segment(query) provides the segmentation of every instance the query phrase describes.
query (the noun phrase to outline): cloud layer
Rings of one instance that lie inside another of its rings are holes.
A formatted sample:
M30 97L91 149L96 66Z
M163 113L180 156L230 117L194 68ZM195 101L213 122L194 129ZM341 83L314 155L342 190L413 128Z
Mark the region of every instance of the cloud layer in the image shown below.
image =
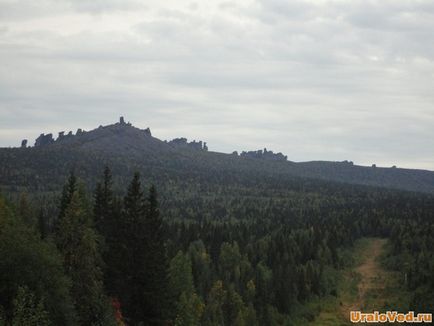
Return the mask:
M17 146L22 138L34 139L39 133L82 128L87 129L114 122L121 114L140 128L150 126L155 136L165 139L181 136L208 141L211 150L229 152L233 150L251 150L265 147L286 153L291 161L351 159L360 164L394 165L434 170L434 5L431 0L326 1L245 0L236 2L212 1L208 2L108 0L89 1L69 0L0 0L0 146Z

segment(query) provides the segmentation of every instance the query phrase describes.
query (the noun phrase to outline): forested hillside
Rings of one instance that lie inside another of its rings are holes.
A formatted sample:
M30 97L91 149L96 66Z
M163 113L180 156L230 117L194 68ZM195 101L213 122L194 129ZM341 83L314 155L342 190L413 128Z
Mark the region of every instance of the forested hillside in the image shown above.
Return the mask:
M69 171L73 170L90 185L95 185L95 175L107 165L111 167L115 175L122 181L136 171L140 171L148 180L152 179L155 183L164 183L180 178L184 181L199 180L206 183L211 182L223 183L229 180L254 176L262 179L277 178L289 184L293 178L309 178L414 191L434 193L434 172L429 171L392 168L368 167L356 166L349 162L316 162L296 163L289 161L280 153L264 150L249 152L226 154L208 151L207 143L197 142L189 142L184 138L179 138L169 142L164 142L152 136L149 128L143 130L122 121L115 124L98 128L88 132L79 129L75 135L60 133L56 140L51 134L38 136L33 147L26 147L26 141L21 148L0 148L0 186L13 192L29 188L41 190L56 191L61 185ZM287 153L290 161L292 155Z

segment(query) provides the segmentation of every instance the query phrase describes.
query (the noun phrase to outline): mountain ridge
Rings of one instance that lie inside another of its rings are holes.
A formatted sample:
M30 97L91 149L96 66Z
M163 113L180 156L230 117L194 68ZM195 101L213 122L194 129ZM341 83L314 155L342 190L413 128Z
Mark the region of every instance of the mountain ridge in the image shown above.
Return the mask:
M125 172L135 170L166 174L171 176L194 175L207 175L220 174L234 175L247 171L266 178L271 176L286 178L296 177L387 188L420 192L434 193L434 172L427 170L360 166L348 161L341 162L323 161L295 162L290 161L281 153L274 153L265 149L263 150L229 154L209 151L206 143L199 141L188 142L186 138L178 138L171 141L164 141L152 136L150 129L138 129L121 117L119 122L87 131L78 129L76 134L60 132L56 140L50 134L41 134L35 142L35 146L27 147L27 142L22 141L22 147L8 148L0 148L0 186L9 186L11 176L16 186L25 185L18 179L39 177L49 179L51 169L55 172L51 175L64 174L57 165L67 168L81 169L91 177L103 165L113 165L119 170ZM92 157L96 159L92 162L88 159Z

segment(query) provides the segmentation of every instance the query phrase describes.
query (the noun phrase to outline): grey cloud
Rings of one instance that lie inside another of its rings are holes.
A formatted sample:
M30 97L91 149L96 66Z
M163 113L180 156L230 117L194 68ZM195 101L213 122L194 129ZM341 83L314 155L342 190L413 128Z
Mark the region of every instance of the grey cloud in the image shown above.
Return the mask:
M0 60L8 65L0 65L0 146L18 145L21 138L33 139L40 132L86 129L113 122L121 115L141 127L149 126L156 136L165 139L181 136L208 141L211 150L230 151L265 147L286 153L291 160L353 160L358 163L434 168L434 159L430 152L434 146L432 126L434 122L432 79L434 75L434 42L429 42L434 28L431 18L434 9L430 1L373 1L329 2L261 0L231 3L149 2L146 9L134 1L97 1L92 3L65 0L56 2L45 0L36 4L29 2L20 13L15 2L0 4L7 12L0 17ZM91 14L98 28L72 25L84 14ZM59 31L48 18L61 15L68 31ZM122 20L129 28L116 26Z
M0 1L0 19L6 21L23 21L31 19L45 18L49 18L54 16L76 12L97 15L109 12L118 11L127 11L142 10L147 8L143 1L135 0L95 0L91 1L81 0L40 0L36 1L28 0L8 0L4 1Z

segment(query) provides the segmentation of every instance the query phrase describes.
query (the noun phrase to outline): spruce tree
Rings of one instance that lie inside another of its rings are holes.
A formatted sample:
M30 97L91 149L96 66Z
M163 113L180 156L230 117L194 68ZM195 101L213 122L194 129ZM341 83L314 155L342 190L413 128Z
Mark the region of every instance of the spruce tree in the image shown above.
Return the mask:
M101 266L102 262L98 245L98 236L91 226L90 215L78 192L75 191L68 206L66 207L64 215L59 223L56 235L56 244L64 259L64 266L66 273L72 280L72 285L71 292L81 325L114 325L114 316L108 300L103 291L102 273Z
M120 277L120 284L116 287L127 322L132 324L159 325L166 323L169 312L169 308L168 277L168 268L162 222L159 212L155 187L151 187L148 199L143 193L139 173L135 173L124 199L124 208L121 221L118 228L120 239L116 249L119 260L117 273Z
M103 182L97 184L96 190L95 192L94 219L96 230L106 238L110 229L111 216L113 211L113 202L112 181L112 177L110 169L106 166L104 170Z
M145 280L144 297L145 321L151 325L159 325L164 324L169 314L169 310L173 308L171 302L168 289L169 279L169 263L166 255L165 240L163 227L163 223L158 206L156 187L152 185L149 192L148 203L148 208L146 218L146 243L145 252L146 256L145 261Z
M42 207L41 208L38 215L38 230L41 237L41 239L45 239L47 237L48 233L48 227L44 213Z
M72 199L73 194L77 189L77 179L74 173L72 172L71 172L68 179L67 183L64 185L60 202L58 218L58 222L62 219L65 214L65 212Z
M102 255L105 265L104 280L106 288L109 294L118 300L118 291L123 287L121 279L123 278L122 267L119 266L122 262L121 256L124 254L121 246L123 238L120 232L122 203L119 202L118 198L113 195L112 184L112 176L109 168L105 167L103 175L103 179L102 183L98 183L94 195L94 205L93 210L95 227L102 236L104 241L104 245L102 249Z
M141 188L140 173L135 173L133 179L128 187L127 194L124 198L124 208L118 230L120 237L115 249L116 254L119 260L117 261L114 274L118 275L118 283L116 287L116 291L128 322L134 325L144 320L144 294L145 296L144 288L147 281L145 274L145 254L148 249L147 246L145 225L146 219L145 197Z

